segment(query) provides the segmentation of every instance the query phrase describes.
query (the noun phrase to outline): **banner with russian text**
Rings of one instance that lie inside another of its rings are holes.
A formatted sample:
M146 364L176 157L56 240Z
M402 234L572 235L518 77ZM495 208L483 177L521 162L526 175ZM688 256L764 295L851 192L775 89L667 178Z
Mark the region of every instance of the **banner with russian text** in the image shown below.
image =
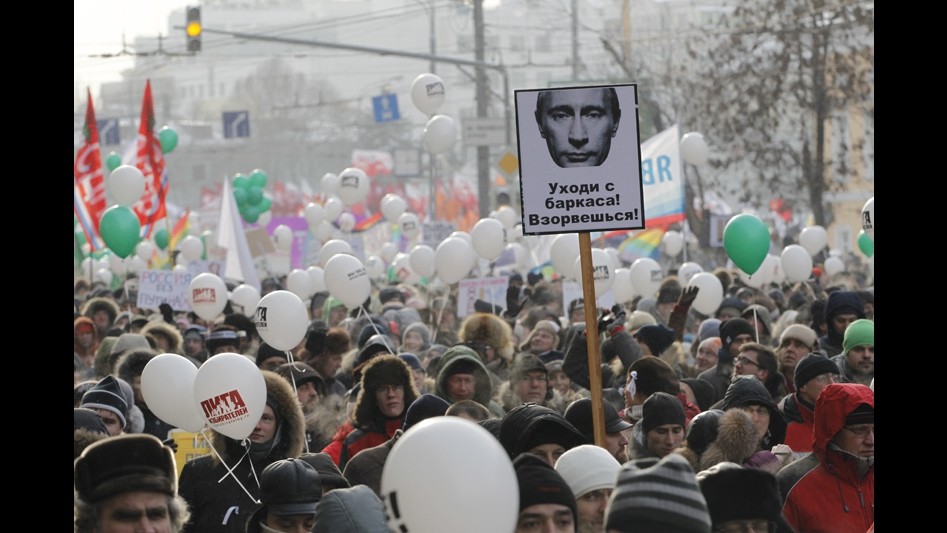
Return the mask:
M74 165L74 213L93 252L106 247L99 233L99 221L106 208L106 187L102 167L98 133L96 123L91 90L87 88L87 107L85 121L83 128L84 142L79 146Z
M150 238L155 228L155 224L166 217L166 207L165 203L168 187L168 177L162 148L159 137L154 134L154 129L156 122L150 80L147 80L143 100L139 131L137 142L136 167L141 171L145 178L145 190L139 201L134 204L133 209L137 215L141 226L141 238Z

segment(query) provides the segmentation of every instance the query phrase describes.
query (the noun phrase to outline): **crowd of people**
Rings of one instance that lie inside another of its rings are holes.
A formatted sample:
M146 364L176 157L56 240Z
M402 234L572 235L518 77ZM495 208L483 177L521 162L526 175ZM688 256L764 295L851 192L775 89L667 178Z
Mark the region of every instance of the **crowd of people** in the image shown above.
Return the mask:
M74 353L75 532L135 531L194 532L388 532L393 502L382 491L384 468L393 448L420 423L438 416L462 417L490 432L506 452L516 474L519 507L510 524L514 532L678 532L863 533L874 530L874 280L843 273L830 279L816 268L810 281L753 288L725 268L717 269L725 297L712 315L703 315L691 307L699 291L671 272L656 292L600 310L587 324L583 299L564 302L561 279L511 273L505 307L478 301L474 313L459 314L455 294L427 294L423 288L401 284L377 287L364 305L351 309L325 291L309 298L309 329L296 348L281 351L267 344L256 331L251 311L230 302L219 317L209 321L191 312L138 308L132 295L80 279L75 284ZM257 365L265 383L267 402L249 437L236 440L208 426L200 432L208 442L207 453L176 465L172 424L155 414L142 394L141 375L151 359L176 353L198 368L217 354L242 354ZM593 394L588 335L599 348L601 395ZM604 441L596 439L593 398L602 398ZM265 279L261 294L282 289L285 279Z

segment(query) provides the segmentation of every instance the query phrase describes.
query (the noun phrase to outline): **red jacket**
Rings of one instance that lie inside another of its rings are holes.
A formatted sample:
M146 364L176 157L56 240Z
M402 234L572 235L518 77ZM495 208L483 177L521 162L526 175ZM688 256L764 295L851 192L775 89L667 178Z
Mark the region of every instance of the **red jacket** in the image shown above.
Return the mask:
M347 461L360 451L379 445L389 440L394 434L397 429L401 428L403 420L400 418L386 420L384 433L362 429L356 430L351 421L348 420L340 426L331 440L321 451L329 454L342 471ZM342 454L344 445L346 453Z
M862 403L875 407L873 393L867 386L847 383L830 385L823 390L816 403L816 417L813 432L813 452L780 470L777 477L784 499L783 514L788 523L799 533L865 533L874 523L874 467L872 462L864 475L859 473L860 464L865 462L846 453L828 448L829 442L844 427L846 416Z
M799 400L796 394L785 396L779 408L787 422L786 435L783 442L791 448L795 457L800 457L812 451L814 419L814 412Z

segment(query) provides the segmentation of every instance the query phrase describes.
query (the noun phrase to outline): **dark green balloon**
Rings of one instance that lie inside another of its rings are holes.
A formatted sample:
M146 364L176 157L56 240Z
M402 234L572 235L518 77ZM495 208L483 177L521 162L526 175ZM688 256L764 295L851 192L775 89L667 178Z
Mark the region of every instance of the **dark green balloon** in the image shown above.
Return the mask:
M240 189L244 190L248 189L250 185L250 181L248 177L239 173L234 176L233 181L234 190Z
M137 216L128 206L114 205L105 211L100 222L100 233L107 247L114 253L124 259L134 251L140 239L140 224Z
M247 204L253 206L258 206L263 198L263 191L261 187L252 185L247 189Z
M261 213L269 211L271 207L272 202L270 198L264 195L260 202L256 207L258 208Z
M248 205L248 193L246 189L235 188L233 192L238 207L242 207Z
M107 156L106 163L108 168L110 172L115 170L117 167L121 166L122 162L121 157L113 151Z
M154 235L154 240L156 244L160 250L166 250L169 243L169 237L168 232L166 228L161 228L156 231Z
M251 185L253 185L261 188L265 187L268 178L267 174L263 171L259 169L254 169L249 177Z
M260 213L259 209L255 206L248 206L242 213L244 220L250 223L255 223L259 219Z
M172 129L165 125L159 132L159 139L163 153L170 153L177 146L178 140L178 135L175 130Z

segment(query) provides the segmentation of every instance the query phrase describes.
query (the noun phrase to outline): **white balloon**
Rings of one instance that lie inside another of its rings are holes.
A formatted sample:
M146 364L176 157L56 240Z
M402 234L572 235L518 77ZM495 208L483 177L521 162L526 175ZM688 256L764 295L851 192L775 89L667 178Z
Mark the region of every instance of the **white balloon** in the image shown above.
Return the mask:
M189 432L199 432L206 424L199 404L193 400L194 381L199 367L182 355L170 353L161 353L147 362L141 373L141 393L148 408L161 420L166 423Z
M680 141L680 150L682 158L688 163L695 166L700 166L706 163L709 158L709 148L703 135L696 132L688 132L683 135Z
M146 270L148 266L146 262L142 259L136 255L131 257L126 258L125 263L125 270L129 273L137 273L143 270Z
M339 185L339 177L337 174L329 172L330 173L325 173L321 179L321 191L325 194L329 195L337 192Z
M648 257L643 257L635 260L630 267L631 280L637 294L643 297L654 297L659 289L664 276L660 264L656 261Z
M312 285L310 275L306 270L296 268L291 270L287 277L286 284L286 288L302 300L309 298L312 292Z
M697 263L693 262L685 262L679 267L678 272L678 277L686 284L690 279L694 275L705 270Z
M333 225L327 220L323 220L314 231L316 238L323 242L327 241L331 239L335 229Z
M506 229L513 229L518 218L517 212L510 206L504 205L497 208L493 218L499 219Z
M394 258L399 251L397 245L391 242L385 242L381 247L379 251L379 257L383 260L385 264L390 264Z
M618 252L616 248L612 247L605 247L604 249L608 254L610 258L611 262L611 267L613 271L618 268L621 268L623 265Z
M283 252L287 252L291 250L293 241L293 233L291 228L284 224L280 224L273 230L273 238L276 249Z
M563 277L576 279L573 271L575 262L575 258L579 256L579 241L578 234L574 233L564 233L556 236L550 246L549 253L554 269L558 271Z
M263 375L253 361L244 355L230 352L224 352L209 358L201 365L194 379L192 395L193 401L200 406L202 415L208 424L219 433L241 442L248 437L259 422L266 405L266 385Z
M751 275L741 269L737 268L738 278L745 284L750 287L758 289L763 287L768 282L770 277L769 272L764 271L762 263L759 269Z
M392 264L395 275L401 283L405 283L411 285L415 285L420 282L421 276L412 269L410 262L410 256L407 254L399 253L396 257Z
M458 130L453 118L446 115L434 115L427 123L423 132L423 146L432 154L440 154L448 151L453 148L456 142Z
M806 281L811 275L813 264L812 257L808 251L802 246L797 244L786 245L781 253L780 258L780 263L783 271L787 279L792 282L797 282Z
M442 79L438 76L432 73L425 73L417 76L413 81L411 87L411 95L412 101L418 110L425 114L429 115L434 113L440 108L444 101L445 97L445 87Z
M257 220L256 225L263 227L267 227L272 219L272 210L267 210L267 211L260 213Z
M873 229L874 215L874 197L872 196L863 206L861 214L861 225L862 229L872 240L874 243L874 233Z
M460 237L450 237L441 242L435 250L435 270L439 278L447 284L453 284L465 278L477 262L477 255L472 246Z
M674 257L682 251L684 242L682 233L677 231L667 231L662 238L661 244L664 251L668 256Z
M608 291L614 285L614 273L611 264L611 258L605 250L597 248L591 248L594 291L597 297ZM575 258L573 269L576 279L582 279L583 273L581 266L581 256Z
M193 278L188 286L187 297L192 310L201 318L208 320L214 320L222 313L228 301L227 287L223 280L218 276L212 273L201 273Z
M354 229L356 224L356 220L355 215L349 212L344 212L338 217L339 230L345 233L350 233Z
M808 252L812 256L816 255L827 245L827 234L825 229L821 226L816 225L803 228L799 235L798 241Z
M112 273L121 275L125 273L126 271L125 259L122 258L115 254L109 254L107 258L109 266L109 269Z
M315 293L327 290L324 279L324 269L318 266L312 265L307 268L307 272L310 278L310 296Z
M435 272L435 251L432 247L425 244L418 244L413 247L409 255L411 267L417 274L423 277L432 277Z
M517 477L511 461L500 443L489 431L472 421L457 416L439 416L420 421L394 443L382 471L380 490L385 505L389 531L409 531L413 533L441 533L449 523L449 530L454 533L508 532L516 530L519 507Z
M246 284L242 284L234 288L229 299L234 303L242 307L244 316L252 316L261 298L259 290L254 286Z
M833 256L826 259L824 263L825 271L830 277L842 272L845 270L845 265L842 259Z
M313 202L309 202L305 208L304 215L310 228L313 229L317 227L325 218L325 213L322 206Z
M121 165L109 174L107 183L108 191L115 199L117 204L124 206L131 206L141 199L145 191L146 185L145 178L141 170L132 165Z
M390 193L384 196L380 203L380 210L387 221L391 223L397 223L400 216L404 213L407 208L407 203L402 197L396 194Z
M367 272L371 279L376 280L384 280L386 276L386 262L380 257L376 255L371 255L366 258L364 265Z
M718 277L712 273L704 272L697 273L687 282L686 287L698 287L698 292L692 304L692 308L703 315L708 316L713 316L723 300L723 287Z
M262 297L257 305L254 315L254 323L261 338L269 345L279 350L291 350L300 344L304 338L309 324L308 310L300 297L296 293L286 290L275 290ZM298 270L305 278L308 284L308 275L303 270Z
M151 240L141 240L136 247L136 254L144 259L144 260L149 261L156 250L156 246L154 244Z
M488 217L480 219L473 227L470 234L473 243L473 247L479 256L490 261L494 260L499 257L506 245L505 232L505 228L503 224L500 220Z
M337 195L346 206L352 206L364 201L369 191L370 181L365 172L360 168L350 167L343 170L339 175L339 186L337 191Z
M630 269L624 267L615 269L614 275L615 279L612 286L613 291L616 303L623 303L632 301L636 295L631 280Z
M371 292L371 281L364 266L358 258L353 255L345 254L337 254L330 258L324 267L324 274L326 285L331 295L341 301L350 309L358 308L367 300Z
M344 206L341 200L336 197L332 197L327 199L323 206L325 217L325 221L329 222L333 222L340 216L344 209Z
M198 237L191 235L187 235L180 243L178 248L181 256L188 261L193 261L198 260L202 257L204 250L204 245L202 240Z
M353 249L348 242L338 239L331 239L323 244L323 245L319 252L319 264L324 268L330 258L337 254L345 254L354 255Z
M411 212L404 212L399 218L399 223L401 232L406 238L411 239L417 236L421 230L421 225L417 215Z
M171 271L177 273L185 273L187 272L187 268L185 265L177 264L171 269Z
M112 282L113 278L113 273L109 269L105 268L100 268L95 271L94 280L103 282L106 286L110 286Z
M473 246L473 241L472 236L468 233L464 231L453 231L447 238L455 237L460 238L466 241L469 245Z

